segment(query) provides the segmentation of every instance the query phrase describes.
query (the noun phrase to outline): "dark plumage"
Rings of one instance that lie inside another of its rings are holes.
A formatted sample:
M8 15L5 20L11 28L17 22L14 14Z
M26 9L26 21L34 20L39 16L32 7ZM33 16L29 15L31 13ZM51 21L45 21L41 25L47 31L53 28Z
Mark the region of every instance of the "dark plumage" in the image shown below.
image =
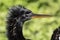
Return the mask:
M17 6L13 6L13 7L9 9L9 14L8 12L9 15L7 19L7 34L8 40L29 40L31 39L26 39L24 38L22 30L24 22L30 20L32 17L33 16L35 15L32 13L33 12L20 5ZM59 40L60 31L60 27L55 30L54 31L52 35L51 40ZM40 14L40 16L41 16L41 15ZM39 17L39 16L38 15L38 17Z
M24 22L31 19L32 13L31 11L27 9L20 5L16 6L13 6L13 7L9 9L9 17L6 19L8 20L7 23L7 34L8 40L28 40L24 38L22 30Z
M51 38L51 40L59 40L60 34L60 27L56 29L55 29Z

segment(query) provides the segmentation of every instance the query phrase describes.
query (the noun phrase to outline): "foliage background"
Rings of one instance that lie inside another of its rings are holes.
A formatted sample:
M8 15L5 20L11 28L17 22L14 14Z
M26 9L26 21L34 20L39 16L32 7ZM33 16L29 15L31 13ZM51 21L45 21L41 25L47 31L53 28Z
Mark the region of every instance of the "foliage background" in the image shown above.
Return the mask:
M25 23L24 25L25 27L23 28L24 30L23 30L23 34L24 34L25 38L31 38L32 40L50 40L52 34L54 29L56 29L57 27L60 26L60 23L59 23L60 22L59 15L60 15L60 0L0 0L0 40L7 40L7 37L6 37L6 18L8 13L8 10L11 6L14 6L14 5L22 5L28 9L30 9L33 13L37 13L37 14L52 14L52 15L56 15L57 16L58 15L58 17L51 17L51 18L37 18L37 19L32 19L26 22ZM28 29L25 29L27 27ZM27 24L29 24L27 25ZM34 25L36 25L34 26ZM47 31L47 30L49 30ZM33 24L33 25L32 25ZM28 26L28 27L27 26Z

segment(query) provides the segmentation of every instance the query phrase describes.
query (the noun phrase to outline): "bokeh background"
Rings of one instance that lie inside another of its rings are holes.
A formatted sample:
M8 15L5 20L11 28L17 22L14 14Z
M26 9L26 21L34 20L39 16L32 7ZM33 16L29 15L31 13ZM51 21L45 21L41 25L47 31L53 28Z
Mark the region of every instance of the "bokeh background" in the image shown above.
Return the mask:
M45 18L38 18L32 19L28 21L25 22L23 26L24 26L23 30L23 34L25 38L28 38L32 40L50 40L52 35L53 31L60 26L60 0L0 0L0 40L7 40L6 33L6 18L8 15L8 10L11 6L22 5L33 12L33 13L38 14L51 14L56 16L52 17L48 18L49 17Z

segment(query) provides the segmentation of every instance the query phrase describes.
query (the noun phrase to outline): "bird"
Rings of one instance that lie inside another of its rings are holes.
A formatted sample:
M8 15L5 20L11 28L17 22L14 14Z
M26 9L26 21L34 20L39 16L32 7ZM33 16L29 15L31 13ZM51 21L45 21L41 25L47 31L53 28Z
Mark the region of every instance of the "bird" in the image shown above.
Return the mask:
M54 30L52 35L51 40L60 40L60 26Z
M48 17L52 17L52 15L39 14L35 14L30 10L21 5L16 5L18 6L13 6L10 8L9 8L8 12L7 23L6 21L7 25L7 36L8 40L32 40L30 39L26 39L23 34L22 29L23 31L23 26L24 22L29 20L33 18L39 18Z

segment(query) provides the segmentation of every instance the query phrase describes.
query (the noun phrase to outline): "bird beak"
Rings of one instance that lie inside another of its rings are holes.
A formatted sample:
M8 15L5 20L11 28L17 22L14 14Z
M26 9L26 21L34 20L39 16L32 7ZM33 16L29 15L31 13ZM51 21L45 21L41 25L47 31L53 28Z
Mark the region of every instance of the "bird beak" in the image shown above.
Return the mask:
M53 15L45 14L34 14L33 13L32 18L44 18L49 17L53 17Z

